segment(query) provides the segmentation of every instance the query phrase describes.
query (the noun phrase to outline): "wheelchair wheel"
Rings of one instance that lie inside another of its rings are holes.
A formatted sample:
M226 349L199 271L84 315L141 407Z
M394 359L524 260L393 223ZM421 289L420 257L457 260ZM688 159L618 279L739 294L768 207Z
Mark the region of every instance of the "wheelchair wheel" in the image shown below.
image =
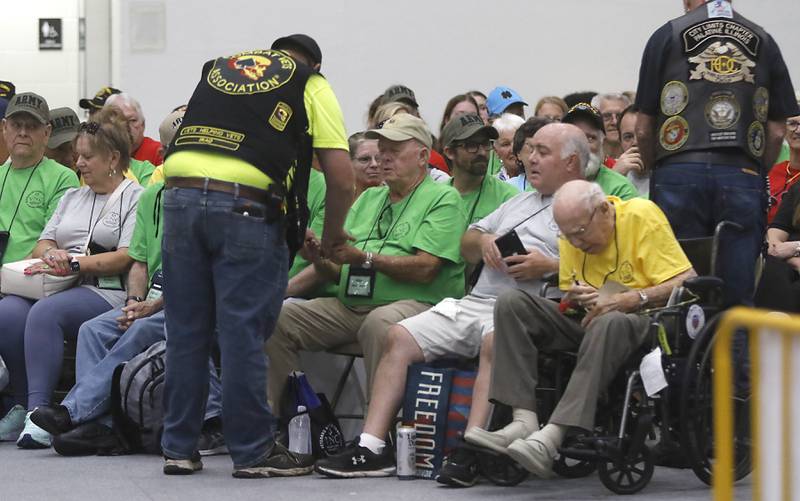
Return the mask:
M567 458L561 454L554 460L553 467L553 471L562 478L581 478L589 476L597 470L597 463L590 461Z
M495 485L504 486L514 486L525 480L530 473L508 456L500 454L484 453L479 453L478 458L479 470L482 475Z
M717 315L699 334L690 352L681 390L680 403L681 442L691 462L693 470L698 478L706 484L711 486L714 453L713 440L713 378L712 355L716 334ZM737 391L733 401L735 430L734 443L734 477L737 481L748 475L751 469L750 410L750 401L749 388L742 391Z
M599 478L605 487L617 494L627 495L637 493L647 485L651 479L654 471L654 462L651 451L644 445L633 458L624 457L617 463L613 462L601 462L597 465Z

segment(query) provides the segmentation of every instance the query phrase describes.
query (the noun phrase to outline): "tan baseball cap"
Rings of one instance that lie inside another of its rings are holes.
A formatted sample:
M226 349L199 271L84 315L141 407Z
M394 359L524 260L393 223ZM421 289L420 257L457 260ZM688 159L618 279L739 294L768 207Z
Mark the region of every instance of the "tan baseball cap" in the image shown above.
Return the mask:
M490 139L498 139L498 132L494 127L486 125L478 114L462 114L454 117L447 123L441 133L441 142L442 146L450 146L453 141L465 140L481 132L485 132Z
M186 110L175 110L168 115L161 123L159 127L159 136L162 146L166 147L170 144L182 122Z
M48 141L48 148L55 149L64 143L72 141L78 134L80 126L80 121L75 111L68 107L55 108L50 113L50 123L52 127L51 137Z
M381 128L367 131L364 136L370 139L377 139L384 138L393 141L401 142L411 139L416 139L428 148L432 148L432 136L430 130L426 124L422 119L406 113L401 113L392 117L383 124Z
M12 97L6 109L5 117L7 118L19 113L28 113L34 117L43 124L47 124L50 119L49 107L47 101L40 95L30 92L17 94Z

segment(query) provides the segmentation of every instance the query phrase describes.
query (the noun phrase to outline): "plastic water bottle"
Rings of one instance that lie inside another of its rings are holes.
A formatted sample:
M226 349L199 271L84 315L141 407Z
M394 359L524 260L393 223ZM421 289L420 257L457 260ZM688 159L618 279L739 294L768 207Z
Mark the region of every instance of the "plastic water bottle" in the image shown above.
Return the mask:
M288 426L289 438L289 450L296 453L303 454L312 454L310 422L310 418L305 406L297 406L298 414L291 419Z

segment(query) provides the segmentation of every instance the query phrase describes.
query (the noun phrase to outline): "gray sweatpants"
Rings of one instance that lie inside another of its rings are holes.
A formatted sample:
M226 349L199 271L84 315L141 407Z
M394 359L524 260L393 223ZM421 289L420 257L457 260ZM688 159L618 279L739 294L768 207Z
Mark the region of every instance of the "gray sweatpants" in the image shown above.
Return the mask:
M513 407L536 411L535 392L538 381L538 354L540 349L553 350L578 350L577 364L563 395L550 418L549 423L578 427L589 430L593 429L597 399L625 362L647 338L649 319L641 315L610 312L594 319L585 331L579 324L559 313L557 303L544 298L532 297L517 289L507 291L498 297L495 308L495 348L490 399Z

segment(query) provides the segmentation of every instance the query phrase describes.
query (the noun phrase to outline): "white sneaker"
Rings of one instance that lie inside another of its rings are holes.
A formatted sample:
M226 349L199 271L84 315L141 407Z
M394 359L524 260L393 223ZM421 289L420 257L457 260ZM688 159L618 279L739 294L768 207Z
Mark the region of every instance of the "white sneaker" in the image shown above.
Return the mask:
M487 431L478 427L471 427L464 435L464 439L470 443L502 454L506 454L506 448L515 440L528 436L536 430L530 428L527 423L515 420L505 427L499 430L492 432Z
M42 449L51 447L51 435L30 420L30 416L33 412L28 412L25 416L24 427L17 440L17 447L24 449Z
M15 405L0 421L0 441L15 441L24 427L26 411L21 405Z

